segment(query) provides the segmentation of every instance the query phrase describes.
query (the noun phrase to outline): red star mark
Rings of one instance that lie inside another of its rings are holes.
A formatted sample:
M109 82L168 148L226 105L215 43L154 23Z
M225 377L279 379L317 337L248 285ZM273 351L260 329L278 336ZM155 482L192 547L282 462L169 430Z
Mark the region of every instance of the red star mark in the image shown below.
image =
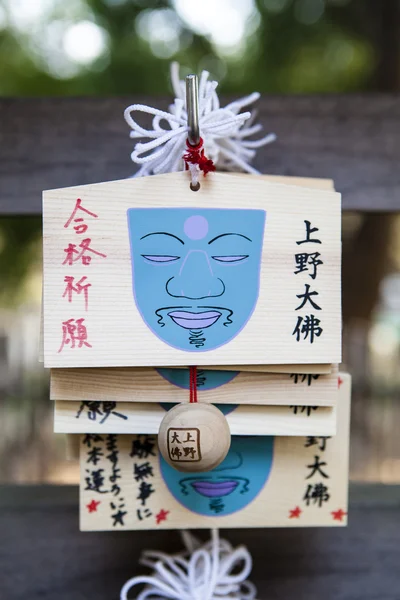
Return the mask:
M339 375L338 380L338 388L340 388L340 387L343 382L343 381Z
M299 506L298 506L289 511L289 519L298 518L300 518L302 511Z
M336 510L338 511L333 511L331 512L334 521L338 521L342 522L344 517L347 515L347 512L346 512L341 509Z
M156 516L156 523L158 526L161 522L166 520L167 519L167 515L171 512L163 509L161 509L159 513Z
M88 504L86 505L89 513L97 512L97 509L98 505L102 502L93 500Z

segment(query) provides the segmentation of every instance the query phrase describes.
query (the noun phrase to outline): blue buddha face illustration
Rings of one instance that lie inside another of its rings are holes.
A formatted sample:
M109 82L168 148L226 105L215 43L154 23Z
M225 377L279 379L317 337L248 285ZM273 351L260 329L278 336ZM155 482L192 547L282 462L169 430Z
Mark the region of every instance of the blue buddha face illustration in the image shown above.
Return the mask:
M160 466L162 476L169 490L178 502L193 512L207 516L224 516L240 510L252 502L267 483L271 471L273 456L273 436L234 436L227 456L220 466L207 473L196 473L184 475L173 468L160 456Z
M187 351L205 351L214 349L232 340L243 328L251 316L257 301L259 290L260 268L266 211L247 209L216 209L168 208L128 209L128 219L132 261L134 298L138 309L147 325L161 340L175 348Z

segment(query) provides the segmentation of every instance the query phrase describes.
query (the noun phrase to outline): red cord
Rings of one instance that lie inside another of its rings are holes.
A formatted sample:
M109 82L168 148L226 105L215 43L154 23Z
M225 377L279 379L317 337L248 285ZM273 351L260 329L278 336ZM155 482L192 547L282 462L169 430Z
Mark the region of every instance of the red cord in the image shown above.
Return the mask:
M190 399L190 403L196 403L197 401L197 367L195 366L190 366L189 369L190 370L189 375L189 383Z
M198 145L194 146L191 145L187 139L186 143L187 147L187 152L183 156L183 160L185 161L186 169L188 168L188 163L193 164L198 164L200 169L206 177L207 173L217 170L212 160L207 158L204 153L203 140L201 137Z

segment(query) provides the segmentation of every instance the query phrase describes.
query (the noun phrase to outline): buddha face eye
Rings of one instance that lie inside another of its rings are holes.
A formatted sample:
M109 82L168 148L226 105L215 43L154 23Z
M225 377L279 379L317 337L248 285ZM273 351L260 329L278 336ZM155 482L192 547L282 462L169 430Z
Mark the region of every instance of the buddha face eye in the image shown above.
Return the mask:
M177 261L180 257L179 256L163 255L142 255L143 258L147 261L152 263L165 264Z
M237 263L245 261L249 256L250 255L228 255L226 256L212 256L213 259L218 262L228 264Z

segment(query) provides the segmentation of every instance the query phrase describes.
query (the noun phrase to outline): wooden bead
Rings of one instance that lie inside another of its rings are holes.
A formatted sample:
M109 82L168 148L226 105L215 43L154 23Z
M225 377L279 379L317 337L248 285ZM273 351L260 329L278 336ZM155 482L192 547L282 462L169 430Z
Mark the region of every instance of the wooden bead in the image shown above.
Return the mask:
M224 459L229 451L231 440L229 426L225 417L221 411L211 404L197 403L182 403L169 410L161 422L158 437L159 449L164 459L173 467L179 471L186 472L202 472L211 470L219 465Z

